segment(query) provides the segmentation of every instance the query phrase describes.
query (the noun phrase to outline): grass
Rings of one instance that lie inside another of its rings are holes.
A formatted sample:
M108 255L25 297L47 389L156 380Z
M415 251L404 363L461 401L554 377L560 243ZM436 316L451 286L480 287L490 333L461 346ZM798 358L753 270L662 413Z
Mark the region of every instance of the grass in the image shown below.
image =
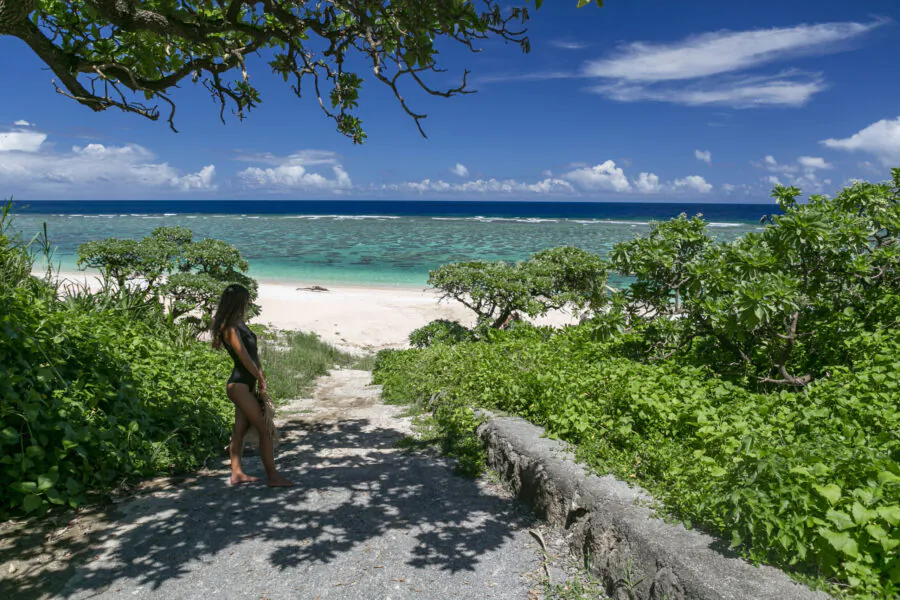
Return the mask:
M309 395L314 387L316 378L327 374L332 367L349 367L358 368L359 358L343 352L321 340L316 334L294 331L275 331L263 329L257 331L259 339L259 355L266 376L269 392L276 403Z

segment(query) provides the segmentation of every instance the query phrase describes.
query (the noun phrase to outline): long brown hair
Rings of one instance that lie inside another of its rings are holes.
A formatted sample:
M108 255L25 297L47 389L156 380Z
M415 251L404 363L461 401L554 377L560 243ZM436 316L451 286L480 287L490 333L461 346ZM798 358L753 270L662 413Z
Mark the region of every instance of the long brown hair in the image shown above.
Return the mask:
M244 317L250 302L250 294L247 288L238 284L231 284L224 289L211 324L212 346L217 349L221 347L223 333L226 328L236 326Z

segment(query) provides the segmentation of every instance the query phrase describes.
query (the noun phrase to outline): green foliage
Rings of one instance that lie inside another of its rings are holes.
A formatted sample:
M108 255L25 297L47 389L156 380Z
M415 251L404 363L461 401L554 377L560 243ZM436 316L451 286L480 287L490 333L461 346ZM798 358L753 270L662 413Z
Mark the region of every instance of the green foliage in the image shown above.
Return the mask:
M55 505L77 507L93 495L103 494L138 477L197 469L218 452L228 436L234 409L223 390L231 366L226 354L213 352L206 343L198 342L192 329L170 321L159 301L137 287L111 285L94 294L87 286L69 285L62 290L51 279L30 276L36 258L30 244L8 234L11 216L8 207L0 215L0 259L5 267L0 278L0 423L0 516L43 513ZM95 247L94 258L104 253L110 257L110 279L133 271L135 257L127 257L119 245ZM46 232L35 238L48 263L51 257ZM184 238L183 233L173 231L171 243Z
M282 332L258 332L260 361L263 365L269 393L276 404L292 399L304 397L311 392L317 377L327 374L332 366L356 366L358 359L340 351L320 339L316 334L294 331Z
M220 240L210 239L194 241L192 231L182 227L159 227L148 236L138 241L113 238L87 242L78 248L80 266L99 270L105 287L113 291L122 289L129 285L143 290L147 301L162 300L168 307L170 321L188 315L202 330L207 324L216 303L227 286L234 283L241 284L250 290L252 299L256 297L258 284L245 273L249 267L236 248ZM249 314L256 315L259 307L253 304Z
M636 283L613 296L589 323L553 333L532 327L488 331L477 339L379 355L374 375L389 401L416 403L429 409L449 440L450 450L476 468L483 457L474 434L474 407L519 414L576 446L579 457L599 473L611 473L649 488L668 514L726 539L750 560L777 565L842 597L896 597L900 592L900 342L900 168L886 184L855 183L832 198L814 196L801 205L795 188L777 188L774 193L785 214L770 218L764 230L728 244L710 241L702 220L683 217L653 227L648 237L616 246L611 265ZM457 292L478 284L477 298L502 297L510 282L498 276L499 290L492 290L492 277L468 266L455 273ZM534 292L523 287L521 304Z
M143 321L129 311L73 309L50 298L41 298L22 288L0 290L0 377L4 382L0 397L0 513L40 512L52 505L76 506L84 502L88 491L106 492L123 481L140 476L196 469L226 441L233 408L222 391L229 371L227 358L212 352L207 345L191 340L190 344L162 324Z
M226 110L241 119L261 102L261 94L249 74L257 65L245 59L256 54L266 55L268 68L300 97L302 82L312 80L312 88L324 113L334 121L339 132L360 144L366 139L357 111L364 79L347 68L353 65L373 71L375 80L385 85L416 124L426 115L411 111L397 82L406 80L433 95L448 97L469 92L464 72L461 85L448 89L430 87L422 73L445 71L437 64L440 43L458 43L475 53L479 41L496 39L517 44L527 53L531 49L524 25L530 19L527 6L508 7L492 0L482 2L402 0L345 4L327 7L307 0L284 0L277 2L223 2L219 0L142 0L137 11L134 3L81 0L34 0L4 3L0 33L22 39L54 73L56 91L96 111L114 108L158 121L162 103L170 127L174 130L175 104L171 91L188 81L202 84L218 105L219 115L223 120ZM579 9L591 0L577 0Z
M624 276L634 277L636 281L627 289L632 311L641 310L666 315L680 313L683 302L683 287L689 282L688 265L699 256L712 244L713 240L706 232L706 222L698 216L689 219L683 214L678 217L662 223L652 223L650 233L645 237L638 237L631 241L616 244L610 255L611 266Z
M376 369L376 382L383 384L385 397L396 402L424 402L447 433L449 449L469 465L481 465L482 455L474 435L474 405L522 415L562 439L577 444L579 456L598 471L641 483L653 492L670 513L730 540L751 558L822 577L844 580L860 595L897 589L891 579L898 566L895 549L900 540L897 513L900 508L900 412L896 403L900 376L900 345L895 340L853 371L846 369L800 393L757 394L720 379L704 368L677 365L669 361L650 365L626 359L606 358L609 347L589 340L577 328L543 343L499 331L491 343L477 342L384 354Z
M440 319L431 322L424 326L413 331L409 336L409 341L412 346L416 348L424 348L436 343L444 343L453 344L474 339L473 333L471 331L455 321Z
M526 261L517 263L474 261L445 265L430 273L428 283L442 292L442 299L454 299L475 312L480 326L500 327L513 312L520 312L532 317L542 315L550 310L569 305L577 307L600 306L604 301L607 272L605 263L599 256L576 248L564 247L539 252Z

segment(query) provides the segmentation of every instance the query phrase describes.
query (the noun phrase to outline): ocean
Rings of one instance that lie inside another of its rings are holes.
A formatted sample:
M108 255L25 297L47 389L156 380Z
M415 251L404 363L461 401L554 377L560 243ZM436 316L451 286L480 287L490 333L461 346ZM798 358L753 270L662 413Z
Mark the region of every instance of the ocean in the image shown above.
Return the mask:
M430 270L446 263L469 260L521 260L544 248L569 245L605 255L615 243L648 233L650 221L666 220L683 212L691 215L702 214L710 223L710 231L717 239L730 240L759 229L761 216L781 212L773 205L566 202L392 201L35 201L14 203L14 228L30 239L46 222L51 243L56 249L55 258L65 272L77 269L77 247L86 241L111 237L139 239L159 226L183 226L192 229L196 239L211 237L224 240L237 247L250 264L250 274L260 281L400 286L424 286Z

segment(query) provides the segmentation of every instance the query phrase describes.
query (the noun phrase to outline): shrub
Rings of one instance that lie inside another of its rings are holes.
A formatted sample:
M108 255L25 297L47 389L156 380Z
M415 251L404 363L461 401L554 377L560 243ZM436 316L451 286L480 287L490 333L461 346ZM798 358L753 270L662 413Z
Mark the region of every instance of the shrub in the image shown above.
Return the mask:
M235 283L243 285L251 292L251 299L255 299L258 286L254 280L245 274L249 266L237 249L223 241L212 239L194 241L192 231L182 227L159 227L141 241L113 238L87 242L78 247L79 266L100 270L104 287L116 291L132 284L135 289L143 290L147 299L162 300L168 307L170 321L194 313L189 320L201 330L207 326L212 312L225 287ZM250 315L258 314L259 307L252 303Z
M448 438L448 448L475 469L483 456L474 436L474 406L515 413L547 428L549 433L576 445L578 456L599 473L610 473L648 487L669 514L723 537L750 559L780 566L839 595L863 598L900 596L900 337L900 169L896 169L891 183L855 183L832 198L812 196L806 204L797 203L798 189L777 187L774 194L785 214L769 218L764 230L726 244L711 241L702 220L683 217L653 226L649 236L615 246L611 264L635 283L608 298L608 304L587 324L553 333L528 326L505 331L479 329L478 340L381 355L374 375L391 401L425 403ZM546 306L539 286L529 283L535 272L523 265L470 264L439 270L449 293L459 295L489 318L504 306ZM582 300L597 293L591 286L582 292ZM578 276L556 289L577 285Z
M220 450L229 433L234 408L223 390L231 366L226 354L213 352L208 345L197 341L192 330L169 320L161 303L137 287L110 285L98 294L81 285L59 290L51 279L30 276L35 258L28 243L8 234L11 216L7 206L0 215L0 324L0 468L0 516L44 512L54 505L79 506L92 494L103 494L137 477L196 469ZM49 243L44 232L37 240L50 265ZM128 276L122 262L109 272L112 279Z
M428 283L442 292L442 299L454 299L475 312L480 326L500 327L513 312L521 312L533 317L567 305L578 307L603 305L607 274L605 262L597 255L576 248L564 247L538 252L530 260L520 263L474 261L445 265L430 273Z
M457 322L441 319L430 322L424 326L413 331L409 336L409 341L412 346L418 348L424 348L436 343L445 343L452 344L473 339L473 335L471 331Z

